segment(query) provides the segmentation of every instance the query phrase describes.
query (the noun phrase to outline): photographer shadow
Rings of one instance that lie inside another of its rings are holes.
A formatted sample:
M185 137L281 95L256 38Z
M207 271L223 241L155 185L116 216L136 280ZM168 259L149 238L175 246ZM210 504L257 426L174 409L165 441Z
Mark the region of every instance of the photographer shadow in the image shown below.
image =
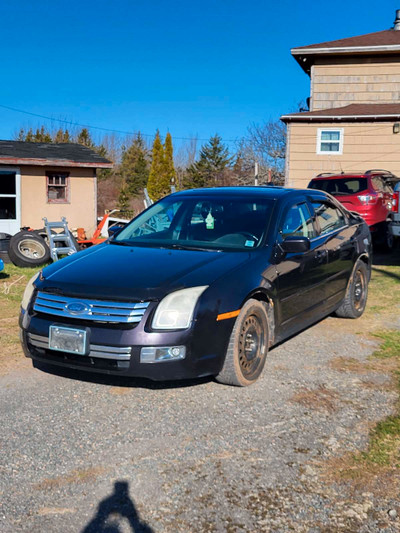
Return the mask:
M116 481L114 485L114 492L109 496L100 502L98 507L96 516L88 523L81 533L122 533L120 526L122 521L127 521L131 529L131 533L154 533L153 529L141 520L134 504L129 495L129 485L127 481Z

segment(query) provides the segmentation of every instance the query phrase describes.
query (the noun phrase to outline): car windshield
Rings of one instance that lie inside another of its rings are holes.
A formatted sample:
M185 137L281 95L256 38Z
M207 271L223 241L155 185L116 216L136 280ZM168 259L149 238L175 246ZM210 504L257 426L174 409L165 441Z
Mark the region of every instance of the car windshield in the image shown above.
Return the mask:
M270 220L274 201L269 200L203 196L168 196L138 216L112 239L111 243L145 246L209 251L222 250L251 250L259 246Z
M335 196L342 196L347 195L356 194L368 189L368 183L367 178L359 177L351 177L353 178L322 179L312 180L309 185L309 188L321 190Z

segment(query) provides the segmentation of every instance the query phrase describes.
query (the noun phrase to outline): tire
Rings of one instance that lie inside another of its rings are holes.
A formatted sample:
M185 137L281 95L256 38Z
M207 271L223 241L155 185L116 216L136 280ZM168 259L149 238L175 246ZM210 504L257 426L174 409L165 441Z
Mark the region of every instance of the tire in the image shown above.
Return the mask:
M376 233L373 238L375 246L378 251L382 253L391 253L394 248L395 240L393 235L391 231L389 222L384 222L379 225Z
M394 237L391 231L389 222L387 223L385 228L385 232L384 239L382 246L382 251L386 253L390 253L393 251L394 247Z
M233 328L230 338L223 367L220 373L216 376L216 380L221 383L244 387L252 384L257 381L263 370L267 355L269 342L269 329L268 318L265 304L255 299L250 299L243 306Z
M10 260L8 251L1 251L0 249L0 258L5 264L7 263L11 263L11 260Z
M352 318L352 319L360 317L363 313L366 305L368 293L368 286L369 276L367 268L364 262L358 260L355 265L347 287L345 298L339 308L335 312L336 316L343 318Z
M50 250L43 238L33 232L27 231L21 231L13 236L10 241L9 250L9 256L14 265L21 267L35 267L47 263L50 259Z

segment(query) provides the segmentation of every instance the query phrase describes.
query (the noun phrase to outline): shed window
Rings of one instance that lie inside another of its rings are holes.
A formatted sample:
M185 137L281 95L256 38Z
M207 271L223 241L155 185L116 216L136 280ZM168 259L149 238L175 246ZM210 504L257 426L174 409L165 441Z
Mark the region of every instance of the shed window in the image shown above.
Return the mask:
M47 203L69 203L69 173L47 173Z
M318 129L317 150L317 154L342 154L343 146L343 129Z

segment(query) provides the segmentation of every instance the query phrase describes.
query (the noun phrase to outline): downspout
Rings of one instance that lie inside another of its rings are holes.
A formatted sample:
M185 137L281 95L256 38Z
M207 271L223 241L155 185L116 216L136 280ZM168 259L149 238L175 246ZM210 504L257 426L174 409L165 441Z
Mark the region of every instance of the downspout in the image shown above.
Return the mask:
M286 144L285 165L285 179L284 183L285 187L288 187L290 182L289 178L290 164L289 166L290 145L291 125L289 121L287 124L286 140Z
M98 223L97 220L97 179L96 170L95 168L93 172L94 184L94 203L95 201L94 208L94 228L96 228Z

